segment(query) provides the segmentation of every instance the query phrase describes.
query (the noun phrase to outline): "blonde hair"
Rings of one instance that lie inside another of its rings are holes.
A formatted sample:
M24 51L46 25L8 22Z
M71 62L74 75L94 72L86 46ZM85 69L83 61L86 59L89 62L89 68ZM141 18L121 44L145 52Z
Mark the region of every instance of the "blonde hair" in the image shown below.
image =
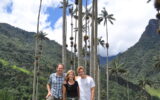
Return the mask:
M77 72L78 74L81 69L85 72L85 70L83 66L79 66L77 69Z
M69 70L66 75L65 80L68 81L69 81L69 74L72 73L73 73L74 77L73 79L75 82L75 72L73 70Z

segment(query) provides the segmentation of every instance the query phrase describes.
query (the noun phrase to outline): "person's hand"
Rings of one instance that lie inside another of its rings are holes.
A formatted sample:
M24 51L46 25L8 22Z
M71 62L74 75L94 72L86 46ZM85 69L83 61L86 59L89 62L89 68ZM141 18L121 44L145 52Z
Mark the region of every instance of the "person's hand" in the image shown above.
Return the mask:
M66 79L63 83L63 84L67 84Z
M50 95L51 97L51 92L48 92L47 96L46 97L47 99Z

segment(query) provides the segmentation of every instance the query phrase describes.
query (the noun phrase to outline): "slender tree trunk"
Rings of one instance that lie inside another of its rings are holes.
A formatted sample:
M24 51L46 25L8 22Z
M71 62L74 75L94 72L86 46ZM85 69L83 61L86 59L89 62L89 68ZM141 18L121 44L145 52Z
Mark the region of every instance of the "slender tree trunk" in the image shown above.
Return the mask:
M128 81L127 81L127 94L128 100L130 100L129 88ZM127 77L126 75L127 79L128 80L128 76Z
M74 46L73 42L74 44L73 39L70 39L71 41L71 68L73 71L73 65L74 67L73 62L74 57L73 50L73 44ZM73 38L73 13L71 13L71 37ZM72 10L72 12L73 12L73 11Z
M63 28L61 29L63 29L62 33L63 31L62 35L63 33L62 40L63 44L62 49L62 62L66 68L67 57L66 48L66 0L63 0Z
M34 70L33 83L33 87L32 100L36 100L36 94L35 96L36 90L36 83L37 71L37 67L39 66L38 62L39 64L38 59L39 59L37 54L38 46L37 48L38 44L38 40L36 37L35 42L35 57L34 66ZM41 10L42 0L40 0L39 12L38 13L37 27L37 34L39 34L39 26L40 14Z
M94 7L95 9L94 4L94 0L92 2L92 22L91 26L92 24L91 32L91 36L90 45L91 43L90 52L90 74L93 78L94 69L94 65L93 60L94 62L94 55L93 57L94 51L94 18L95 20L94 15Z
M97 17L97 12L98 14L97 9L97 0L94 0L95 10L94 8L95 12L94 10L95 14L94 13L95 18L94 20L95 24L95 26L94 30L95 28L94 35L94 54L93 52L94 58L94 63L93 61L94 65L94 78L96 78L96 71L97 67L96 69L97 65L97 34L98 36L97 32L98 33L97 29L98 31Z
M97 17L97 12L98 14L97 7L98 9L97 4L98 6L97 1L98 0L94 0L94 6L95 4L94 9L95 7L94 11L94 15L95 17L94 21L95 25L94 23L95 26L94 30L95 28L94 35L94 55L93 53L94 57L94 63L93 61L94 65L94 76L93 74L95 81L96 79L96 84L98 84L97 77L98 79L97 73L98 75L97 71L99 70L97 60L97 40L98 30ZM96 98L96 100L98 99L98 95L99 95L97 90L98 90L99 87L97 85L96 90L96 95L97 93Z
M38 100L39 90L39 85L38 87L39 83L39 77L37 75L36 82L36 96L35 100Z
M86 8L85 8L86 10L85 14L86 12L85 25L86 31L85 32L85 36L88 36L88 26L87 22L88 18L87 20L88 14L88 10L87 6L88 4L87 0L86 1ZM87 39L83 41L85 41L85 47L84 45L85 51L85 64L84 65L86 70L87 68L87 61L88 63L87 58Z
M109 47L106 47L107 51L107 56L106 67L106 71L107 81L107 85L106 83L107 87L107 100L109 100L109 68L108 70L109 64L108 58L109 56L109 49L108 51ZM108 40L108 35L107 22L106 25L106 40L109 45Z
M100 79L100 66L98 66L98 72L97 76L98 84L97 82L98 86L98 100L102 100L99 98L101 97L100 92L101 88Z
M82 49L82 35L83 37L82 32L82 0L79 0L78 5L79 3L78 8L79 12L78 19L78 66L83 66L83 62Z
M75 36L74 49L74 70L76 70L76 59L77 55L76 57L77 47L77 31L75 31ZM75 28L77 28L77 21L79 20L75 19ZM78 9L78 6L76 4L76 9ZM77 10L76 12L76 16L78 16Z

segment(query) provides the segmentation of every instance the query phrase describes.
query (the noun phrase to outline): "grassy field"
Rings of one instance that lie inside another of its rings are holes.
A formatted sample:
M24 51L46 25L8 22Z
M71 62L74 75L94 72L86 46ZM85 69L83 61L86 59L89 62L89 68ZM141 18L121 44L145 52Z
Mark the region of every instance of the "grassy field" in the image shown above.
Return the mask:
M151 87L147 86L145 88L148 92L149 93L153 96L155 96L159 98L160 98L160 87L159 89L155 89Z

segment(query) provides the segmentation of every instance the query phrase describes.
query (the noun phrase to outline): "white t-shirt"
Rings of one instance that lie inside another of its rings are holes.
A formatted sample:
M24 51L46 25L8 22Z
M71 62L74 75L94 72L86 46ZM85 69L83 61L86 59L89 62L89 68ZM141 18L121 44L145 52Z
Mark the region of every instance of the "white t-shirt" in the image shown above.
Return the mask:
M91 88L94 87L95 87L95 83L92 77L88 76L85 78L77 77L77 81L79 85L80 91L80 100L90 100L91 98Z

